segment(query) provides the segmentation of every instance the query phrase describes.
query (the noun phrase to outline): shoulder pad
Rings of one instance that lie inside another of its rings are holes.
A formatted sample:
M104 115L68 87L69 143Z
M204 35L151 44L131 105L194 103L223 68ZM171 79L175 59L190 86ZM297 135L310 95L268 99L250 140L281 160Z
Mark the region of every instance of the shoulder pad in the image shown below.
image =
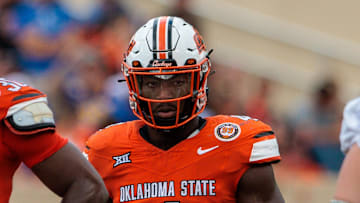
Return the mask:
M220 141L229 143L232 145L228 145L234 150L235 154L242 154L240 157L245 158L246 162L250 164L255 164L272 163L277 162L281 159L278 145L275 134L270 126L257 119L252 118L247 116L237 116L233 115L229 116L222 116L212 117L215 121L214 130L215 138Z
M270 126L257 119L246 116L238 116L232 115L231 117L239 119L246 122L246 124L242 125L243 134L244 138L247 138L249 143L252 145L249 159L249 163L255 164L270 163L277 162L281 159L280 155L279 148L275 134Z
M40 91L29 86L18 82L4 79L5 78L0 78L0 100L1 98L0 107L0 118L3 119L7 116L9 108L23 102L36 99L42 97L46 97L46 95Z
M47 98L45 97L38 97L40 98L33 99L19 103L18 103L14 105L9 108L5 117L6 118L11 116L17 112L30 105L36 103L44 103L47 107Z
M246 116L237 116L233 115L229 116L220 115L218 116L211 117L215 132L215 136L220 139L222 141L232 141L236 139L240 135L242 139L247 138L249 139L261 137L269 135L273 135L272 128L268 125L257 119ZM220 138L225 138L221 139Z
M6 125L8 126L13 133L18 134L32 134L44 131L51 130L55 130L55 123L52 111L50 109L47 104L48 103L42 102L33 102L25 104L21 102L21 109L18 109L7 116L5 120Z
M111 151L114 146L114 148L118 148L121 146L129 146L130 139L130 135L134 135L133 134L138 132L140 126L144 125L143 121L137 120L133 121L130 121L122 123L114 123L116 124L109 125L90 136L86 143L88 150L103 151Z
M258 121L258 119L254 118L244 115L230 115L230 117L237 118L241 120L246 121L251 120Z
M86 143L86 146L88 150L93 149L100 150L107 147L109 143L113 142L112 141L112 138L118 126L121 126L125 123L115 123L117 124L113 124L109 125L102 129L100 129L90 136ZM119 132L121 132L124 130L120 129Z

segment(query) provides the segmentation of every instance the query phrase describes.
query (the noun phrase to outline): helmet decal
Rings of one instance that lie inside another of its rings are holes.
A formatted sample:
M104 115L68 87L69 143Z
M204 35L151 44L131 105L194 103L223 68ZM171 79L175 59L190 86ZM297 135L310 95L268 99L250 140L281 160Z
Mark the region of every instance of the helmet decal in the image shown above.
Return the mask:
M172 49L173 51L172 42L172 37L173 39L172 32L173 28L172 26L174 17L165 16L161 16L163 17L156 18L153 23L152 36L152 43L153 58L156 59L172 59Z
M133 40L132 39L127 50L126 56L130 55L129 54L132 50L136 42Z
M195 33L194 38L197 48L200 54L203 50L204 52L206 48L202 37L196 29L194 29Z
M160 51L159 53L159 59L165 59L166 57L166 53L161 51L164 51L166 47L166 37L167 33L166 31L167 19L169 17L162 17L161 19L160 17L159 23L158 30L159 28L158 35L158 50ZM167 36L167 37L171 37L169 36Z

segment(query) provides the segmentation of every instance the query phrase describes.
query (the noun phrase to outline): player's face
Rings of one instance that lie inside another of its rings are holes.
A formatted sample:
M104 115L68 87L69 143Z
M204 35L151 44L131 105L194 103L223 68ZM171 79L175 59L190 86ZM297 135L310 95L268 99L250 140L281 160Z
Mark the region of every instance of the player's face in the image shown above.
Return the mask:
M159 77L155 76L143 76L141 86L141 94L142 96L150 99L163 100L173 99L185 96L189 94L191 90L191 82L189 74L178 74L174 75L163 75ZM157 102L151 102L151 107L154 117L165 118L163 119L171 118L175 117L177 112L177 101L171 102L163 102L165 103ZM182 111L184 103L182 101L180 104L180 111Z

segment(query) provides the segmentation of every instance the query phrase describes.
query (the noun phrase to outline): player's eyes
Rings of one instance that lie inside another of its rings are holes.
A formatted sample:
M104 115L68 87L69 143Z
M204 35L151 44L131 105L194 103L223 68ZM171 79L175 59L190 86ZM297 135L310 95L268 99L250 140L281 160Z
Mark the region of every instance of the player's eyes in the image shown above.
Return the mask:
M148 88L154 88L158 86L159 82L155 81L148 81L145 83Z
M185 80L175 80L173 83L174 85L178 87L184 85L185 84Z

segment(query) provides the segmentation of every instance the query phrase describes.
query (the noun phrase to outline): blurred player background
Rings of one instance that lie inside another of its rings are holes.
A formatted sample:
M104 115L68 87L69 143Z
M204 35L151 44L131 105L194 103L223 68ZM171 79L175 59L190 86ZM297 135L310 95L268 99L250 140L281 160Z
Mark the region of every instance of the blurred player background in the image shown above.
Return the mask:
M210 77L209 105L204 115L221 114L244 114L263 120L272 126L278 137L283 161L275 167L276 176L286 202L298 203L307 202L311 203L328 202L332 197L339 168L343 159L338 139L344 103L359 95L360 85L357 78L360 74L360 27L355 25L360 17L358 10L360 2L353 0L343 2L319 0L289 1L274 0L264 2L244 0L42 0L0 0L0 76L26 83L46 93L54 111L59 131L82 149L87 136L108 124L135 119L129 108L126 84L116 83L121 76L118 67L133 32L149 18L162 15L175 15L181 17L198 28L207 42L207 46L215 50L212 57L216 74ZM27 168L23 167L16 174L11 202L60 202L58 198L38 182Z

